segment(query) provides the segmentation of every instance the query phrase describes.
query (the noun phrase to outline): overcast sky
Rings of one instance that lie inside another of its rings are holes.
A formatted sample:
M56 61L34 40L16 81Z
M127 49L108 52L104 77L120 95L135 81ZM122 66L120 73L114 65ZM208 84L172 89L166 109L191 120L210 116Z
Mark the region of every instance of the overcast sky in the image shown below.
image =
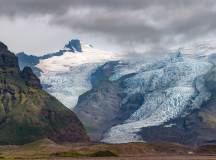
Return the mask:
M95 47L112 51L132 54L136 52L142 54L149 54L156 55L164 53L167 49L179 47L198 41L215 39L216 31L216 0L0 0L0 40L6 43L13 52L25 51L34 54L41 54L54 51L62 48L67 41L74 38L78 38L87 43L93 44Z

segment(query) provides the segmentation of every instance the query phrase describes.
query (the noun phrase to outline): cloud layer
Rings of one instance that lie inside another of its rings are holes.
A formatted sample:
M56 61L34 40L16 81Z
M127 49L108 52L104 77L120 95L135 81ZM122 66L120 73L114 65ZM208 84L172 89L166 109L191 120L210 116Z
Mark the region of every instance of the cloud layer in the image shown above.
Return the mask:
M78 34L95 35L102 37L108 41L114 42L126 51L130 52L135 50L141 52L157 52L171 47L180 46L186 43L190 43L202 39L208 39L213 37L216 33L216 23L215 19L216 15L216 2L213 0L136 0L18 0L0 0L0 16L9 18L13 20L19 18L29 18L42 17L46 16L49 17L49 25L55 25L64 28L66 28Z

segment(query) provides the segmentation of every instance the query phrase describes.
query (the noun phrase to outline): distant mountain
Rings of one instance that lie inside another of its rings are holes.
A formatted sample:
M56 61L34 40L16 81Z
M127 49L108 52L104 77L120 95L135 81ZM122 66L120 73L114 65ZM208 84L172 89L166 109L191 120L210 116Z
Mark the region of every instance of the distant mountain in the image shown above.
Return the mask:
M0 98L0 144L22 144L34 141L43 138L49 138L57 142L87 142L88 138L83 127L81 123L74 113L70 110L65 107L58 101L52 96L43 91L41 86L40 81L33 73L31 67L24 67L23 70L20 70L17 57L13 53L8 50L7 46L0 42L0 93L1 91ZM33 64L38 61L32 55L28 62L23 62L22 65L29 63L29 64ZM23 54L19 54L23 57L27 57Z
M78 101L78 97L87 91L91 89L91 82L90 75L96 70L98 66L102 65L107 61L121 59L117 54L104 51L94 48L90 45L83 44L78 40L71 40L60 50L58 52L46 54L43 56L37 57L25 54L23 57L21 53L17 54L20 64L25 64L33 69L34 73L38 75L42 83L44 89L59 100L70 109L74 108ZM35 61L37 63L31 63Z
M35 74L39 76L42 71L37 67L35 66L40 63L40 60L43 60L48 59L55 56L62 56L66 51L71 52L80 52L82 51L80 41L78 40L72 40L68 42L69 43L65 45L64 49L61 50L57 52L51 53L46 54L42 56L38 56L30 55L24 52L17 53L16 56L18 57L19 63L20 68L22 69L27 66L32 68Z
M36 66L42 71L40 78L46 86L44 89L50 93L75 112L83 123L91 139L95 141L102 141L108 143L115 143L138 142L170 141L190 145L216 144L216 120L215 97L216 75L215 71L216 57L212 52L213 47L208 47L206 51L201 44L202 53L197 47L196 53L192 54L186 51L187 54L178 51L156 60L146 60L142 57L138 60L124 59L116 54L103 51L94 48L89 45L79 43L75 40L68 43L65 48L59 51L57 56L52 56L46 59L41 60ZM194 50L190 48L190 52Z
M19 65L21 69L22 69L27 66L29 66L29 67L37 65L39 62L39 60L40 58L36 56L30 55L25 54L27 53L22 52L20 54L19 52L16 56L19 58Z
M25 67L29 67L32 68L32 69L34 73L35 74L39 77L41 73L41 70L35 66L39 63L40 58L36 56L25 54L27 53L22 52L20 53L19 53L15 56L17 56L19 61L19 65L21 70L25 68Z
M146 141L148 142L163 141L171 141L189 145L216 144L216 126L215 87L216 83L215 62L216 62L215 55L211 55L202 57L194 55L185 55L181 53L175 53L155 62L143 63L143 60L132 62L108 62L96 70L90 77L97 80L92 89L79 97L78 103L74 110L86 127L90 136L94 140L100 140L109 143L120 143Z
M82 47L80 41L81 40L76 39L72 39L74 40L69 41L69 43L65 45L65 48L69 49L70 51L77 52L83 52Z

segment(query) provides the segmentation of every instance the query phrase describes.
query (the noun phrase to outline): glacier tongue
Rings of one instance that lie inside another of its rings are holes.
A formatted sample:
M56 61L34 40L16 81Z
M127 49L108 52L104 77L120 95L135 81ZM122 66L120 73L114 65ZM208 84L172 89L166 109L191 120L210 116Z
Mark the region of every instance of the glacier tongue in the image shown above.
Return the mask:
M98 66L100 64L84 64L86 65L81 65L71 68L69 71L65 72L56 72L42 73L40 78L42 83L44 84L48 84L50 86L46 90L60 101L66 106L71 109L76 106L79 96L92 88L91 83L89 78L90 76Z
M210 96L202 82L202 75L205 75L214 66L205 59L198 59L189 57L182 55L176 55L176 56L151 64L145 64L147 65L140 64L141 67L137 67L137 63L135 68L139 70L133 70L136 74L133 76L124 80L125 88L125 92L127 96L124 101L127 101L127 98L136 93L141 93L144 97L144 102L139 109L134 112L130 117L121 124L115 126L110 129L105 135L103 142L114 143L123 143L130 142L141 141L141 137L137 134L143 127L154 126L160 125L172 119L185 114L192 109L201 105L203 101L207 100ZM125 74L121 73L131 73L131 68L128 72L128 65L123 65L117 68L116 72L112 78L114 80L119 78Z

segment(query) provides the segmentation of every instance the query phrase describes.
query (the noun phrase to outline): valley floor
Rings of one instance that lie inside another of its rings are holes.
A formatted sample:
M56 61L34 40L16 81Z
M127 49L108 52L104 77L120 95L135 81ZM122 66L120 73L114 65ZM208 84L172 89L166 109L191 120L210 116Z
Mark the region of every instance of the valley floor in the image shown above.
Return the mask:
M88 158L53 158L50 160L216 160L216 156L197 156L199 155L191 156L184 156L179 155L177 156L151 156L135 157L124 157L108 158L94 158L96 157ZM49 160L51 159L46 159Z
M116 144L57 144L52 141L48 139L44 139L31 143L17 146L17 145L0 146L0 160L14 160L18 159L23 160L35 159L40 160L132 160L192 160L216 160L216 146L211 146L199 148L192 148L182 145L174 143L138 143Z

